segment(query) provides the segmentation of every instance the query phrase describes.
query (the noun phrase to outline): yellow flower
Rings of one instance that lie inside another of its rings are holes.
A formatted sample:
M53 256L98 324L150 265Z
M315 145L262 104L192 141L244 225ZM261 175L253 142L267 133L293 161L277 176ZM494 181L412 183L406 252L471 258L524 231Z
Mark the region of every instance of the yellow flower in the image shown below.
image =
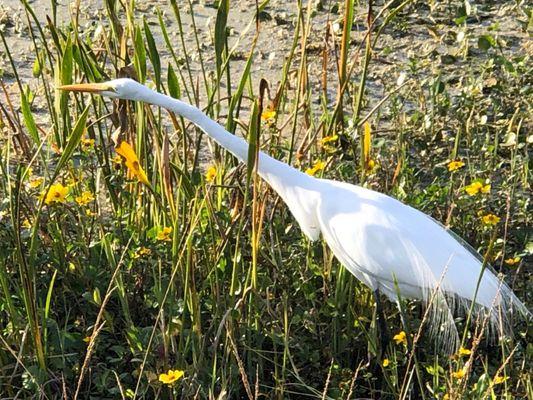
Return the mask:
M151 254L151 250L145 247L141 247L135 252L134 257L134 258L138 258L143 256L145 255L149 255Z
M512 257L505 260L505 262L506 264L511 266L519 263L521 259L521 258L517 256L517 257L512 258Z
M87 336L84 338L83 339L84 342L88 344L89 344L89 343L91 340L91 336L89 336L91 335Z
M323 145L327 144L328 143L333 142L337 140L338 140L338 135L334 134L335 135L327 136L325 137L320 140L320 144Z
M170 239L170 235L172 232L172 228L170 227L165 227L157 233L156 238L157 240L162 241L169 241Z
M326 163L323 161L319 160L317 161L316 161L313 167L306 170L306 173L309 175L314 176L317 172L325 169Z
M395 335L394 335L393 339L396 343L397 344L402 344L406 345L407 343L406 333L403 331L402 331Z
M97 215L98 214L94 212L88 208L85 211L86 215L90 217L93 217Z
M482 220L483 224L490 226L496 225L500 220L501 219L497 216L493 214L488 214L484 216L483 215Z
M450 161L452 162L448 163L448 170L451 172L455 171L461 168L465 165L464 162L460 161Z
M369 172L370 171L374 168L376 164L374 160L372 159L368 159L367 163L366 164L366 168Z
M119 146L115 148L116 152L122 156L125 160L125 164L128 169L129 173L136 176L139 181L147 185L149 185L148 179L144 171L140 165L138 158L133 149L126 141L122 141Z
M38 187L43 183L44 179L45 178L39 177L35 177L28 183L29 187L34 189Z
M64 203L69 192L69 191L68 187L63 186L63 185L59 183L57 184L52 185L46 194L45 199L45 203L48 205L55 202L62 203Z
M467 356L471 354L471 350L461 347L458 352L459 356Z
M465 187L465 191L466 191L468 195L472 196L476 195L480 193L489 193L491 188L490 184L483 185L480 181L476 181Z
M114 164L121 165L123 161L121 156L117 154L117 155L112 158L111 160Z
M452 377L456 379L462 379L465 375L465 371L464 369L460 369L455 372L452 373Z
M382 363L383 367L388 367L390 363L389 359L385 358Z
M262 112L261 117L261 119L264 121L269 121L274 119L276 115L276 111L269 108L267 108Z
M215 166L210 166L207 170L205 176L206 181L209 182L213 182L215 179L217 175L217 171Z
M87 204L95 200L95 199L92 193L88 191L84 191L81 195L76 197L75 200L80 206L86 205Z
M85 136L81 138L81 141L82 147L86 148L93 147L95 143L95 140L90 138L88 138Z
M168 373L163 373L159 375L159 381L167 385L171 385L178 380L184 375L184 371L180 370L169 370Z
M493 380L493 384L496 385L500 384L504 382L509 378L507 377L503 377L497 374Z

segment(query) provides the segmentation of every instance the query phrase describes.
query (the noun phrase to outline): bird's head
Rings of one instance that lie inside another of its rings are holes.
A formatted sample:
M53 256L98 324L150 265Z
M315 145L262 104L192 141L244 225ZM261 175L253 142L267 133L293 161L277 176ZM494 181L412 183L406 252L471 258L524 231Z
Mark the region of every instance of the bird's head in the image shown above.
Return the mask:
M122 78L118 79L100 83L83 83L59 86L58 89L67 91L95 93L106 97L123 99L128 100L141 100L140 96L142 92L146 90L144 86L134 80L127 78Z

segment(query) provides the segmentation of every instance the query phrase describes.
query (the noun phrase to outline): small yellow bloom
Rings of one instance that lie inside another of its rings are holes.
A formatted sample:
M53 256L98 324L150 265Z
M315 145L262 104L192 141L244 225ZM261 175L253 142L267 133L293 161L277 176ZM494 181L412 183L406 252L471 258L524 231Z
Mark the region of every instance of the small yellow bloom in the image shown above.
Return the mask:
M93 217L97 215L98 214L94 212L88 208L85 211L86 215L90 217Z
M393 339L396 343L397 344L402 344L406 345L407 344L407 340L406 333L403 331L402 331L395 335L394 335Z
M497 216L493 214L488 214L484 216L483 215L482 220L483 224L490 226L493 226L497 224L500 220L501 219Z
M151 254L151 250L145 247L140 247L135 253L134 258L138 258L146 255L150 255Z
M468 195L472 196L476 195L480 193L484 193L485 194L490 192L491 186L490 184L483 185L480 181L476 181L465 187L465 191L466 191Z
M217 171L215 166L210 166L207 170L205 176L206 181L211 183L212 182L214 181L217 175Z
M316 161L312 168L308 168L306 171L307 174L313 176L319 171L324 170L326 165L327 164L323 161L320 160Z
M382 363L383 367L388 367L390 363L389 359L385 358Z
M449 400L449 394L446 393L446 395L445 393L442 399L445 400Z
M458 352L459 356L467 356L471 354L471 350L461 347Z
M170 227L165 227L157 233L156 238L159 241L170 241L170 235L172 232L172 228Z
M68 187L63 186L63 185L59 183L57 184L52 185L46 194L45 199L45 203L48 205L55 202L62 203L64 203L69 192L69 191Z
M167 385L171 385L181 378L184 375L184 371L180 370L169 370L168 373L164 373L159 375L159 381Z
M518 264L520 262L521 258L517 256L518 257L512 257L505 260L505 263L508 265L512 266Z
M148 179L144 171L140 165L138 158L133 149L126 141L122 141L119 146L115 148L116 152L122 156L125 160L125 164L130 174L136 176L139 181L147 185L149 185Z
M325 137L320 140L320 144L323 145L328 144L326 143L334 142L338 140L338 136L337 134L333 134L335 135L327 136Z
M461 168L465 165L464 162L460 161L450 161L452 162L448 163L448 170L451 172L455 171Z
M366 169L369 171L373 170L376 164L374 160L372 159L368 159L367 163L366 164Z
M22 223L22 227L26 229L30 229L32 226L32 225L29 219L27 218L25 218Z
M460 369L455 372L452 373L452 377L456 379L462 379L465 375L466 373L464 369Z
M80 206L86 205L87 204L95 200L94 196L93 195L90 191L83 191L81 195L76 197L75 200Z
M92 147L94 147L95 141L94 139L88 138L85 136L81 138L81 143L83 148L84 147L86 149Z
M269 121L273 120L276 116L276 111L269 108L266 108L262 113L261 115L261 119L264 121Z
M117 155L114 156L111 160L114 164L119 165L121 165L123 161L121 156L117 154Z
M500 384L504 382L509 378L507 377L503 377L499 375L497 375L493 380L493 384L496 385Z
M30 188L34 189L40 186L44 182L44 178L40 177L36 177L31 180L30 181L28 184Z
M84 338L83 339L84 342L88 344L91 340L91 336L89 336L91 335L87 336Z

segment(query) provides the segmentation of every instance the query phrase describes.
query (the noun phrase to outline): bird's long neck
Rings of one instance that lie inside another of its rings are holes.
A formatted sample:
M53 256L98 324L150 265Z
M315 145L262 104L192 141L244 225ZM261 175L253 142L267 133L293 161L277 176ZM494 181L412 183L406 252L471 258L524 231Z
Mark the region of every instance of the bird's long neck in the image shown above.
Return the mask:
M309 232L313 227L306 227L304 219L309 220L314 219L317 195L316 189L319 184L318 180L284 163L269 156L263 152L259 152L258 159L258 173L286 202L305 233L312 239L318 238L318 232ZM220 145L230 152L242 162L247 164L249 145L245 140L230 133L216 122L212 120L199 109L181 101L156 92L151 92L148 98L138 99L146 102L163 107L191 121L200 128ZM311 221L311 226L315 223Z

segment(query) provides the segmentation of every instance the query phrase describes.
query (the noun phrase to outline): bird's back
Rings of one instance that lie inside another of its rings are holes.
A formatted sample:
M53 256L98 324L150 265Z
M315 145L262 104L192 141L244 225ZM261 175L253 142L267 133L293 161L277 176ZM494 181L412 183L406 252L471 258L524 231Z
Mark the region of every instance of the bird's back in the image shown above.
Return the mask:
M386 195L357 186L335 181L324 180L318 214L321 232L337 257L356 276L373 289L379 289L391 299L397 299L397 286L402 297L428 299L436 288L465 300L473 300L482 268L482 261L443 227L427 215ZM508 287L488 269L485 269L475 299L476 303L488 308L498 305L508 307L513 303L526 310Z

